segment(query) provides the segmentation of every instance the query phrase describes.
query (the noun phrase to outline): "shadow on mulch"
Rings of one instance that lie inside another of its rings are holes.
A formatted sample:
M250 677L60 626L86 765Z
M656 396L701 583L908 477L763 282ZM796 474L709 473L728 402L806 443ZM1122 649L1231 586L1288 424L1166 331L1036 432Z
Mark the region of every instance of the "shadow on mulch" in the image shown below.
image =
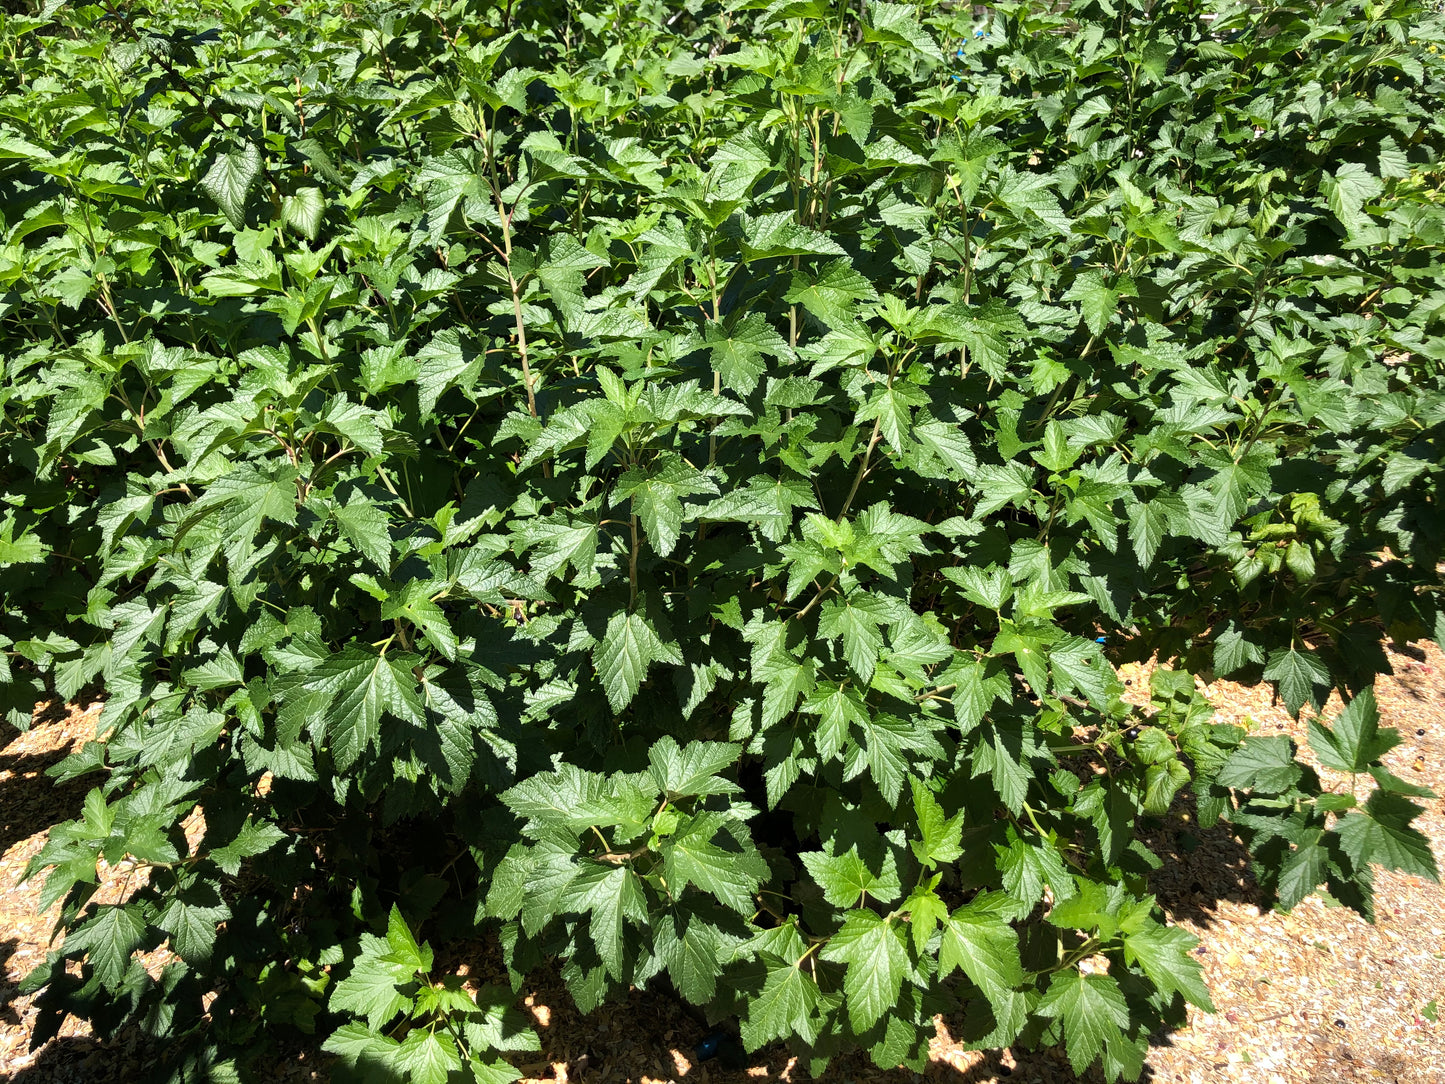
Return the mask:
M0 781L0 854L41 829L80 816L86 792L94 785L94 779L82 779L59 785L46 773L48 769L66 758L71 750L63 747L38 753L0 754L0 772L11 772L10 776ZM5 727L6 733L0 733L0 748L4 748L18 732L8 733L11 728Z
M1199 828L1195 795L1186 791L1180 795L1164 818L1143 818L1138 838L1163 864L1150 877L1150 888L1173 921L1188 920L1201 929L1213 924L1220 904L1226 902L1267 908L1252 869L1249 853L1228 823L1222 821L1206 831Z
M20 1026L21 1021L12 1004L17 992L13 985L0 981L0 1025ZM14 938L6 938L0 941L0 977L6 973L6 968L20 941Z
M119 1037L107 1045L89 1037L70 1036L53 1039L45 1045L34 1062L8 1075L0 1072L0 1084L135 1084L150 1084L161 1079L153 1041L134 1028L134 1033ZM186 1084L202 1084L204 1077L187 1078Z

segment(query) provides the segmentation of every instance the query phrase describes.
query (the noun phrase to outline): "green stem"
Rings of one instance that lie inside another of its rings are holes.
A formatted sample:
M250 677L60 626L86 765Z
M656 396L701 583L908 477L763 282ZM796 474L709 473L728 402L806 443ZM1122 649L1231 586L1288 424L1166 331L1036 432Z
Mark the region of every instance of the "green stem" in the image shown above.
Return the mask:
M833 587L837 582L840 577L841 573L833 575L829 582L821 589L817 593L814 597L804 608L794 615L794 620L800 620L813 610L822 599Z
M633 514L630 518L631 538L631 547L629 567L630 607L635 607L638 593L638 562L640 546L637 515Z
M848 511L868 470L871 457L873 451L879 441L881 433L881 416L875 422L868 444L858 470L855 474L849 491L835 519L836 522L842 522Z

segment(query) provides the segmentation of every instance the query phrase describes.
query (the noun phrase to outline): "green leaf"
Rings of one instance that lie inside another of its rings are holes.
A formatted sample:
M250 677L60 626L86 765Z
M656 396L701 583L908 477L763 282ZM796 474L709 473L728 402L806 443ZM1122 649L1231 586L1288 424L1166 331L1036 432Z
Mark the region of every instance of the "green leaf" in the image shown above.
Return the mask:
M336 504L331 507L332 515L342 532L352 545L384 575L390 574L393 548L389 532L389 519L383 509L359 493L353 493L347 505Z
M751 261L769 257L811 255L843 256L846 252L838 243L824 234L799 224L792 211L781 211L756 217L742 216L740 228L742 252L745 260Z
M381 719L388 714L419 726L424 720L410 657L384 654L354 645L320 662L307 676L305 688L320 694L326 703L326 731L337 768L343 770L354 764L364 751L376 743L381 733Z
M877 1022L896 1001L904 976L908 969L908 955L902 931L895 923L869 910L853 910L848 913L841 929L831 938L821 954L824 959L848 965L843 982L851 1027L860 1034Z
M0 524L0 566L39 563L43 562L50 551L38 537L22 532L18 537L14 535L14 520L7 516Z
M1433 791L1429 788L1410 783L1396 776L1382 765L1370 765L1368 772L1381 789L1390 793L1414 797L1421 797L1432 798L1436 796Z
M844 774L851 779L866 767L874 783L889 805L897 803L904 780L908 777L911 767L907 751L927 749L937 755L937 747L919 725L889 715L876 714L861 726L863 743L851 747L845 757Z
M256 560L255 547L257 536L266 520L294 525L297 514L297 493L295 485L299 472L293 467L279 467L268 473L251 466L244 466L215 480L194 506L195 512L186 525L208 515L218 534L229 562L237 573L247 571ZM176 537L178 544L186 530L184 524Z
M869 719L868 709L861 694L851 685L828 683L819 685L810 692L799 710L805 713L819 715L819 722L813 733L815 747L820 758L826 761L836 759L849 744L851 727L865 725Z
M1092 336L1102 336L1117 312L1119 298L1124 291L1118 283L1109 283L1100 271L1089 270L1078 274L1069 290L1063 295L1063 300L1076 300L1080 302L1083 322Z
M998 898L979 897L955 910L944 924L943 938L939 950L940 976L946 976L958 968L992 1000L1001 1000L1003 995L1023 983L1018 932L999 915L993 905Z
M649 823L655 804L655 794L643 791L634 779L603 776L597 773L583 771L570 764L561 763L555 772L532 775L502 793L501 800L517 815L529 819L525 831L541 838L550 827L566 827L578 834L596 826L616 825L625 830L626 838L634 838Z
M1012 700L1012 689L1009 676L998 663L968 658L957 661L944 672L940 679L940 684L956 684L951 696L953 710L961 731L966 734L976 728L997 699Z
M880 434L894 451L901 454L905 450L912 433L912 409L928 402L926 394L921 389L900 381L876 390L859 410L854 421L861 423L875 419Z
M1309 743L1323 765L1341 771L1353 773L1363 772L1401 741L1394 729L1378 730L1378 715L1373 686L1361 690L1334 720L1333 728L1327 728L1316 719L1309 720Z
M416 359L419 366L417 381L418 404L423 415L432 415L442 395L454 388L470 392L481 370L483 359L482 352L474 343L463 338L460 329L448 328L438 332L417 352Z
M1117 1041L1130 1022L1128 1007L1115 979L1108 975L1094 974L1085 975L1073 969L1054 973L1047 990L1036 1011L1041 1016L1062 1019L1068 1056L1075 1073L1081 1073L1103 1052L1105 1041Z
M419 945L402 915L397 905L393 904L389 915L386 939L389 950L388 958L410 968L416 975L425 975L430 972L433 964L433 955L430 947Z
M881 600L860 592L842 599L829 599L820 610L818 628L820 637L842 637L844 656L860 681L866 684L871 680L884 641L880 626L887 618L887 605Z
M33 159L53 159L53 154L42 147L25 139L7 132L0 136L0 159L18 160Z
M867 41L888 43L923 53L937 59L941 59L941 52L931 36L918 21L917 10L913 5L890 3L883 0L868 0L866 7L866 19L863 25L863 38Z
M482 192L484 183L476 164L461 152L453 152L424 159L414 176L416 188L425 190L425 206L429 227L429 240L435 245L444 235L453 212L467 197L475 197Z
M1150 921L1126 934L1124 942L1126 961L1139 963L1151 981L1165 994L1179 993L1192 1003L1209 1012L1215 1011L1207 988L1203 981L1201 964L1191 954L1199 940L1182 929Z
M1373 176L1363 164L1356 162L1346 162L1337 169L1332 176L1327 174L1321 179L1321 188L1326 197L1327 204L1338 220L1350 231L1373 224L1362 209L1364 203L1380 195L1384 189L1379 179Z
M1043 898L1043 890L1046 884L1058 901L1066 900L1075 894L1076 888L1064 865L1056 846L1043 839L1037 846L1015 836L1011 839L1007 849L995 843L995 850L999 852L998 865L1005 889L1022 903L1031 906Z
M657 923L656 953L663 961L679 993L692 1004L702 1006L708 1004L716 995L717 981L721 968L718 952L718 939L712 927L695 914L690 917L680 933L677 924L684 920L684 915L679 913L671 919L665 917Z
M424 632L429 643L446 659L453 662L457 657L459 641L442 608L437 601L426 596L425 584L414 580L398 594L390 597L382 604L381 613L383 621L404 621Z
M593 943L609 974L620 981L627 981L628 975L625 963L628 951L624 920L644 925L648 919L642 886L635 873L628 867L586 863L577 877L566 889L560 901L562 907L573 912L589 914L589 930Z
M753 894L768 875L767 865L753 848L750 839L744 846L727 829L733 824L722 813L702 813L681 822L675 833L663 843L662 850L668 883L673 895L679 894L690 884L712 895L728 907L745 915L754 909ZM732 843L731 849L724 849L715 841L720 838Z
M800 304L827 326L841 326L850 323L855 317L858 302L878 301L878 295L872 283L845 260L836 260L824 266L815 276L805 271L794 271L789 289L783 299L791 304Z
M931 880L932 887L922 884L916 887L905 902L903 908L909 915L909 927L915 953L921 956L925 952L935 930L940 923L946 923L948 919L948 908L934 890L941 876L936 875Z
M855 845L842 855L834 855L823 852L806 852L798 855L808 872L822 889L824 897L830 904L845 909L857 906L865 894L880 903L890 903L897 899L901 889L895 861L890 853L886 852L879 872L875 874L860 855Z
M329 399L317 417L315 431L338 434L368 454L373 456L382 455L385 443L382 430L388 427L386 416L359 403L350 402L344 394Z
M654 743L649 753L652 777L658 789L671 798L716 794L738 793L742 790L737 784L719 775L736 764L742 751L741 745L713 742L691 742L681 747L672 736L666 735Z
M1271 651L1264 672L1265 679L1278 683L1279 691L1290 714L1297 717L1302 706L1307 702L1318 708L1323 701L1323 693L1331 684L1330 672L1321 660L1312 653L1291 648Z
M1258 646L1246 638L1244 630L1238 626L1231 620L1223 631L1216 634L1213 657L1214 668L1217 675L1224 676L1234 673L1247 665L1263 663L1266 655Z
M681 499L694 494L715 494L717 488L706 476L689 465L679 457L672 456L646 471L638 470L628 471L618 482L614 492L618 498L630 497L634 513L638 516L646 536L657 554L664 557L671 555L677 546L685 518Z
M642 612L630 613L620 611L613 615L601 640L593 651L593 661L609 702L616 713L622 711L635 697L651 665L656 662L666 662L682 666L683 660L675 645L663 641Z
M537 547L532 553L531 572L541 582L552 576L560 574L570 565L577 574L585 576L593 571L596 560L599 528L596 522L544 522L529 524L522 537L530 545Z
M410 1031L393 1057L392 1064L401 1070L409 1084L446 1084L452 1072L461 1072L462 1064L456 1045L451 1036L428 1028L421 1028Z
M1280 907L1287 910L1294 907L1324 881L1330 864L1330 853L1324 844L1325 834L1321 829L1309 829L1300 835L1293 850L1281 865L1277 876L1276 887Z
M353 1022L342 1025L329 1035L323 1044L322 1049L337 1056L347 1065L353 1068L365 1080L391 1080L399 1078L402 1069L397 1057L401 1044L388 1036L378 1034L364 1024Z
M935 340L939 350L947 352L962 350L967 352L968 360L996 379L1002 379L1007 370L1012 338L1025 330L1025 324L1012 309L998 299L992 299L981 305L958 304L930 307L924 310L921 332Z
M1268 469L1271 458L1266 450L1257 447L1237 460L1222 450L1207 450L1200 457L1215 470L1208 485L1215 498L1216 514L1225 526L1233 524L1243 513L1251 496L1269 492L1270 487Z
M1083 693L1095 708L1106 710L1117 693L1120 684L1112 668L1104 657L1099 645L1080 637L1072 637L1051 647L1048 656L1057 684L1061 690L1077 690Z
M200 183L202 188L218 205L234 229L240 232L245 226L245 211L247 198L263 169L262 154L254 144L247 142L231 152L218 154L210 169Z
M181 892L169 900L156 921L157 926L169 934L171 946L180 957L193 966L202 966L209 962L217 936L218 928L231 917L232 911L211 887L202 883Z
M1080 877L1075 879L1078 892L1073 898L1056 901L1047 917L1049 924L1062 928L1096 932L1101 941L1112 939L1119 926L1119 901L1102 884Z
M817 1033L811 1018L819 997L816 982L794 964L779 962L769 964L765 981L760 993L746 1002L746 1016L741 1022L741 1032L745 1046L750 1050L757 1050L772 1040L789 1039L795 1036L806 1037Z
M372 1031L380 1031L400 1012L409 1007L410 999L399 990L415 978L415 969L406 961L393 958L388 940L369 934L361 934L360 953L354 960L350 972L331 990L329 1006L333 1012L349 1012L366 1017Z
M1012 654L1025 679L1037 695L1042 696L1047 693L1049 686L1047 675L1045 646L1052 632L1032 627L1019 627L1008 621L1002 621L999 633L994 639L991 650L992 655Z
M315 241L318 237L327 205L326 199L320 189L313 187L305 187L282 199L281 219L284 224L294 229L308 240Z
M971 479L976 475L977 461L973 446L967 433L961 425L934 418L925 408L914 416L912 435L922 449L937 460L943 469L942 476L953 481ZM918 466L919 473L931 477L937 477L936 468L929 466Z
M703 339L698 345L710 349L712 369L719 374L723 386L742 395L750 395L767 369L763 357L786 358L792 354L785 339L768 324L760 313L751 313L727 326L711 322L705 325Z
M1168 517L1166 509L1159 502L1142 502L1130 504L1127 511L1130 539L1140 566L1147 567L1152 564L1160 546L1167 535ZM1221 673L1231 672L1222 669Z
M1438 881L1439 872L1428 838L1409 823L1424 810L1405 798L1378 788L1372 794L1362 810L1348 813L1335 827L1341 847L1358 869L1364 869L1370 863Z
M1216 775L1216 781L1219 785L1241 790L1252 789L1264 795L1281 794L1291 789L1302 777L1302 769L1295 759L1293 742L1288 736L1246 737L1238 750L1231 755Z
M108 988L117 988L130 967L132 954L142 943L146 930L146 923L139 904L101 906L94 917L70 931L65 938L64 948L68 956L84 952L99 981Z
M259 822L248 818L233 839L223 846L210 851L208 857L226 873L234 877L239 871L243 860L263 854L286 838L285 833L275 824L264 821Z
M463 1031L473 1050L538 1051L542 1048L540 1040L532 1026L532 1017L518 1005L518 1000L509 987L496 985L485 985L477 989L474 998L477 1011L468 1015L463 1022ZM501 1065L500 1070L512 1072L511 1079L517 1079L516 1071Z

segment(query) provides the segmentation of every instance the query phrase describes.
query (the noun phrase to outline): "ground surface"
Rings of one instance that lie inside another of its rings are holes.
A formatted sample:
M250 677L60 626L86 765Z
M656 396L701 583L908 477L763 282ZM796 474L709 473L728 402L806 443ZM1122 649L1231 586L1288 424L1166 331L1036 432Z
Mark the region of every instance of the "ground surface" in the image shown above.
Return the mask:
M1211 1016L1191 1010L1188 1027L1162 1039L1149 1055L1145 1079L1161 1084L1356 1084L1445 1084L1445 1019L1445 971L1445 890L1418 878L1383 872L1377 882L1377 924L1373 927L1345 909L1312 898L1287 915L1262 911L1243 850L1224 827L1196 834L1188 826L1159 833L1153 841L1165 862L1153 887L1171 917L1202 938L1198 954L1219 1012ZM21 870L44 843L46 826L79 813L87 781L56 788L43 771L93 734L98 705L39 714L31 731L0 730L0 1081L22 1084L148 1081L151 1053L135 1035L103 1047L76 1021L68 1019L59 1036L34 1052L27 1050L36 1013L14 984L44 957L55 912L37 912L38 885L15 886ZM685 1080L692 1084L744 1084L749 1081L806 1079L784 1056L759 1057L748 1070L725 1070L717 1060L696 1063L693 1049L706 1032L691 1017L661 998L637 994L586 1019L577 1016L559 982L541 982L527 996L544 1048L518 1065L529 1081L584 1084ZM1404 742L1385 759L1393 772L1445 795L1445 655L1424 643L1390 651L1396 673L1377 684L1383 725L1398 727ZM956 1084L1061 1084L1076 1079L1059 1054L968 1053L949 1040L944 1021L926 1078ZM1217 682L1206 690L1222 722L1251 722L1257 734L1290 733L1304 746L1304 727L1271 702L1270 689ZM859 1058L836 1064L827 1075L839 1084L913 1084L921 1078L907 1072L881 1073ZM325 1063L306 1053L276 1069L275 1080L326 1080ZM1435 799L1419 823L1440 859L1445 859L1445 800ZM491 956L479 947L467 967L480 977L497 978ZM1121 671L1137 690L1147 685L1145 669L1133 665ZM126 873L120 869L107 878L109 893L124 892Z

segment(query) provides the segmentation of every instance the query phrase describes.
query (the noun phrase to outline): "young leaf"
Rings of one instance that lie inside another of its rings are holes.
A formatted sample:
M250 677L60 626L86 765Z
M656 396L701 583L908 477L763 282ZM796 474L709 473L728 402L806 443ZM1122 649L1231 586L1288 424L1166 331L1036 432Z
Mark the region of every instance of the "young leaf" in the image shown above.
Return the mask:
M951 817L945 817L943 810L925 783L915 778L911 782L914 807L920 838L911 845L915 855L926 869L950 865L963 854L960 838L965 815L963 810Z

